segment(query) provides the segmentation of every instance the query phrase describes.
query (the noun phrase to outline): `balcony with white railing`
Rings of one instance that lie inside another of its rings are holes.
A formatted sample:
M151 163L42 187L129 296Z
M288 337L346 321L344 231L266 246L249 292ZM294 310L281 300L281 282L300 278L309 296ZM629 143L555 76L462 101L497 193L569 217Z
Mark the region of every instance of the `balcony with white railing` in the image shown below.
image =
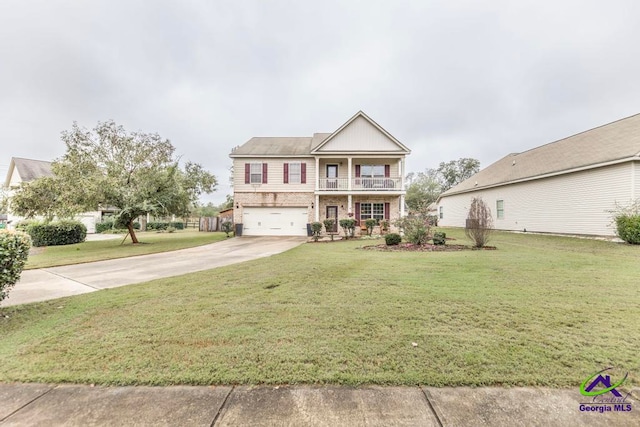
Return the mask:
M323 178L319 179L318 186L318 191L353 191L357 192L372 191L402 191L402 179L399 177L382 177L378 178L364 177L360 177L351 179L351 185L349 185L349 180L346 178Z

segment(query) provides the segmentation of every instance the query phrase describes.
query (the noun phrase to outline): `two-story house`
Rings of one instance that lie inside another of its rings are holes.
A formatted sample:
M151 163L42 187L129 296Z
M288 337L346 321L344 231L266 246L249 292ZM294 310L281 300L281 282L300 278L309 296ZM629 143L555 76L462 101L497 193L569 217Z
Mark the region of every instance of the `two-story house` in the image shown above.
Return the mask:
M339 232L338 220L351 217L362 223L367 219L388 220L392 223L404 214L405 182L405 160L410 150L365 114L360 111L332 133L316 133L311 137L255 137L233 150L230 156L233 160L234 180L234 222L243 235L308 235L310 222L332 218L336 220L334 231Z

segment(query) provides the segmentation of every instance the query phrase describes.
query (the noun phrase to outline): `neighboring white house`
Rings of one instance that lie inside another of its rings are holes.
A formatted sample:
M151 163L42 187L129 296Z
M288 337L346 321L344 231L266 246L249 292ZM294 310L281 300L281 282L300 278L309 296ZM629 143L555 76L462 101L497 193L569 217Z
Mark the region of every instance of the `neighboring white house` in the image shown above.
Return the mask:
M4 184L8 194L9 199L22 182L29 182L38 178L52 176L52 172L51 168L52 162L30 159L12 157ZM95 233L95 227L96 223L101 221L102 217L103 211L92 211L83 213L76 216L76 219L80 220L87 228L87 233ZM9 207L8 218L9 228L14 228L17 222L24 218L12 214Z
M611 236L615 234L610 211L616 208L616 204L625 205L640 197L640 118L639 114L562 139L521 153L509 154L441 195L438 201L439 226L464 227L471 199L480 196L491 208L496 229L555 233Z
M337 220L352 217L361 222L369 218L392 221L404 215L405 182L405 158L411 151L361 111L332 133L317 133L309 137L255 137L232 151L234 178L234 224L241 224L243 235L307 235L310 222L332 218L336 220L335 232L340 232Z

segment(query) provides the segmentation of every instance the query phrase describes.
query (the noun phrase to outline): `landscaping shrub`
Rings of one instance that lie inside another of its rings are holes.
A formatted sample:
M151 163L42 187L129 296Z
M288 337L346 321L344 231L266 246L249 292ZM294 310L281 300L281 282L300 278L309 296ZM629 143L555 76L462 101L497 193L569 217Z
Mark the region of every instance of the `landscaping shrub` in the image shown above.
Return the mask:
M365 226L367 230L367 235L370 236L372 235L373 229L377 224L378 221L375 219L367 219L365 222Z
M398 245L401 241L401 237L399 234L395 233L391 233L386 235L385 234L385 239L386 245L390 246L393 245Z
M435 232L433 236L433 241L434 245L445 245L446 241L446 233L444 232Z
M334 239L334 235L332 231L335 223L335 220L330 218L328 218L323 221L327 234L330 234L332 242Z
M345 218L347 219L343 219L339 220L339 225L343 230L346 238L350 237L349 236L353 237L355 232L356 220L352 218Z
M617 204L615 210L611 211L616 228L616 233L620 239L631 244L640 244L640 198L627 206L621 206Z
M416 245L423 245L428 242L430 226L429 222L419 215L410 215L396 221L396 225L403 231L406 240Z
M390 224L388 220L381 220L379 223L381 230L381 232L387 232L389 229Z
M26 230L31 237L33 246L48 246L65 245L83 242L86 237L87 230L85 225L78 221L72 220L61 220L61 221L46 223L35 223L30 225Z
M104 233L108 234L115 233L126 233L127 231L126 224L122 224L118 221L115 221L111 219L108 219L96 224L96 233ZM132 227L136 230L140 229L140 222L134 222Z
M493 220L490 209L487 204L483 201L481 197L474 197L471 203L466 221L465 231L465 235L474 242L474 247L480 248L485 246L488 242L491 234L493 231Z
M322 223L318 222L312 222L311 225L312 234L314 241L318 241L320 234L322 230Z
M27 228L31 225L39 222L39 221L31 219L25 219L27 220L22 220L17 223L15 227L17 231L27 232Z
M221 222L221 229L224 233L225 232L227 238L230 237L230 234L233 229L233 222L229 220Z
M147 225L147 230L167 230L168 227L173 227L177 230L183 230L184 228L184 224L183 222L179 222L175 221L177 222L148 222Z
M0 301L4 300L8 295L10 288L14 286L19 279L24 266L27 260L31 243L31 239L26 233L18 231L0 230Z

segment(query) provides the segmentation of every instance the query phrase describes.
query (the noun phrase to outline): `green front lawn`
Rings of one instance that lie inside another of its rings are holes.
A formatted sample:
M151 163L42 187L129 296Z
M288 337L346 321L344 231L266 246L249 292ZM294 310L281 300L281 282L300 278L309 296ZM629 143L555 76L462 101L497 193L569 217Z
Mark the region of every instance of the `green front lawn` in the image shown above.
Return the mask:
M492 243L499 250L425 253L392 253L361 250L357 247L376 242L364 241L306 244L280 255L229 267L43 303L1 309L9 318L0 319L0 381L23 381L119 384L212 384L307 383L425 385L539 385L576 388L586 377L610 365L630 373L630 383L638 384L640 370L639 273L640 247L597 241L547 236L497 233ZM463 240L460 230L447 230L450 234Z
M129 237L122 243L125 236L121 235L117 238L111 240L91 241L70 245L33 248L25 269L32 269L82 263L156 253L164 252L204 245L226 239L225 233L215 232L204 232L185 230L172 233L144 232L137 232L136 235L141 243L133 246Z

